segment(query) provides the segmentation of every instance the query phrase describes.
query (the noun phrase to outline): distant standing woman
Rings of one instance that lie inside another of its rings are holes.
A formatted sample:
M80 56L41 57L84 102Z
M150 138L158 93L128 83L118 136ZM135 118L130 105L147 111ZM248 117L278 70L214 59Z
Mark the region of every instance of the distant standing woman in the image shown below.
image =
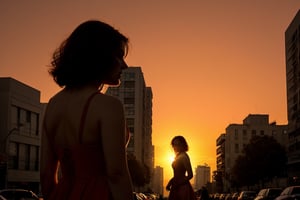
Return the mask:
M192 167L191 166L190 159L187 153L188 149L188 145L184 137L182 136L176 136L172 139L171 144L176 155L175 159L172 164L173 172L173 177L168 183L166 187L167 190L170 191L169 196L169 200L196 200L196 197L192 187L189 181L192 179L193 175Z

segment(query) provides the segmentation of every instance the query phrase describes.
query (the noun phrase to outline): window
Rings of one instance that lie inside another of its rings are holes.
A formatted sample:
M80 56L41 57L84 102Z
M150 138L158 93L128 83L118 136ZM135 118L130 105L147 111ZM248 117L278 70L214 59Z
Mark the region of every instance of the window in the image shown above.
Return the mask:
M239 144L236 143L235 146L235 153L239 153Z
M125 114L126 116L130 115L134 115L135 114L135 110L133 106L125 106Z
M135 86L135 81L124 81L124 87L127 88L134 88Z
M247 139L247 130L245 129L243 129L243 139Z
M39 114L16 106L12 106L11 109L11 118L12 126L15 127L19 127L20 129L19 133L27 135L36 135L36 136L40 133L38 132L39 122Z
M37 146L19 143L13 142L12 141L9 145L9 152L8 169L18 169L25 170L38 171L39 169L39 147Z
M238 129L235 129L235 136L234 136L237 141L238 138Z
M24 125L22 126L25 128L27 128L26 117L27 116L26 113L27 113L24 109L18 108L19 112L19 122Z
M124 98L124 104L134 104L135 103L135 99L133 98Z
M135 79L135 73L133 72L134 73L130 72L123 72L122 75L124 78L124 79L128 80L129 79L133 80L131 79Z
M38 171L39 155L39 148L40 147L31 145L30 148L30 157L29 170L34 171Z
M127 91L124 93L124 97L127 98L134 98L135 96L135 92L133 91Z
M256 130L252 130L252 136L256 136Z
M19 144L19 169L28 170L29 170L29 145L25 144Z
M8 169L17 169L18 167L18 144L14 142L10 142L9 145L9 150L8 155L9 153L8 164Z
M260 130L260 135L263 136L264 136L264 130Z
M36 113L32 113L31 116L31 134L34 135L38 136L39 134L39 128L38 130L39 123L39 115Z
M18 109L16 106L12 106L11 109L11 122L14 127L17 127L18 123L19 124Z
M127 126L130 127L134 126L134 118L126 118Z

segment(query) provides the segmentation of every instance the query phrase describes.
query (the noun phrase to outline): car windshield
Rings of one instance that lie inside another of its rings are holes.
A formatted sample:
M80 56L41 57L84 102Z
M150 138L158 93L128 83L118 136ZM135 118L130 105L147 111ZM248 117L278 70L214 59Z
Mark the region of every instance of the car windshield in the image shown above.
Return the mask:
M272 196L279 195L281 191L280 189L273 189L269 191L269 196Z
M300 187L295 187L292 192L292 194L300 194Z
M251 197L256 195L256 193L254 192L245 192L244 195L246 197Z

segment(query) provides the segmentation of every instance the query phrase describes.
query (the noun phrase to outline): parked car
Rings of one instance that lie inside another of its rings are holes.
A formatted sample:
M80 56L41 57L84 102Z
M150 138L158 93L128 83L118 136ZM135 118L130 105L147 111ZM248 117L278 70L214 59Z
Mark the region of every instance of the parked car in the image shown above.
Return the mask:
M138 192L133 192L134 198L134 200L148 200L148 198L144 193Z
M135 192L133 192L134 200L143 200L141 196L137 193Z
M234 194L228 193L230 194L226 194L225 199L226 200L232 200L232 195Z
M238 200L254 200L254 197L255 199L257 193L254 191L241 191L240 196L239 194Z
M240 193L237 192L233 193L233 194L231 198L231 200L237 200L239 195L239 194Z
M263 188L265 189L261 189L258 194L255 198L254 200L273 200L278 196L279 196L282 191L282 189L280 188Z
M281 192L281 194L274 200L299 200L300 198L300 186L290 186L286 188Z
M0 190L0 196L1 196L0 200L18 200L24 198L22 199L29 200L39 200L38 196L33 192L29 190L21 189L4 189Z
M219 200L225 200L225 198L227 194L223 193L221 195L220 193Z

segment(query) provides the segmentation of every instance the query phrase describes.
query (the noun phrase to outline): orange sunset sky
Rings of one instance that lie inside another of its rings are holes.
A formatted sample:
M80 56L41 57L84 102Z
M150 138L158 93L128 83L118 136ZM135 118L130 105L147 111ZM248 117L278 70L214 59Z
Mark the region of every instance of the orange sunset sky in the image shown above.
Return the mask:
M300 7L300 0L109 0L53 0L49 1L31 0L0 0L0 76L14 78L41 91L41 101L45 102L60 89L52 80L47 71L52 52L79 23L89 19L99 19L111 24L130 38L130 50L126 60L129 66L141 66L147 86L153 87L153 143L155 147L155 165L163 166L166 180L171 176L170 158L173 154L170 144L172 137L179 134L185 136L190 146L189 154L194 168L198 165L206 163L211 167L212 171L216 169L216 140L230 123L240 123L249 114L269 114L270 120L282 124L287 124L284 32Z

